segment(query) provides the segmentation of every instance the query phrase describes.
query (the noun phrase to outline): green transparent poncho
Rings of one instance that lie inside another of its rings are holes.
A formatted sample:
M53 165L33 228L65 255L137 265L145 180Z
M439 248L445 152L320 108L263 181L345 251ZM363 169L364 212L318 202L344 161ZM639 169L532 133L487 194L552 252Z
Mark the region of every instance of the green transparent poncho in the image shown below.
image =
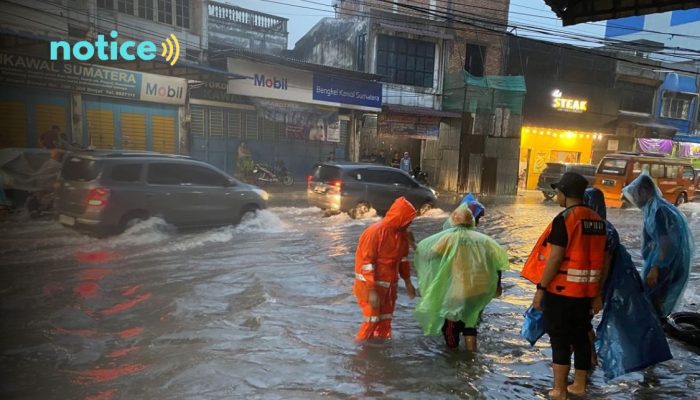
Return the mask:
M476 327L481 312L495 295L498 278L498 272L509 269L509 261L507 253L496 241L483 234L462 225L446 229L420 242L417 248L414 259L414 267L417 273L421 298L413 314L420 324L425 335L439 335L445 319L464 322L467 327Z

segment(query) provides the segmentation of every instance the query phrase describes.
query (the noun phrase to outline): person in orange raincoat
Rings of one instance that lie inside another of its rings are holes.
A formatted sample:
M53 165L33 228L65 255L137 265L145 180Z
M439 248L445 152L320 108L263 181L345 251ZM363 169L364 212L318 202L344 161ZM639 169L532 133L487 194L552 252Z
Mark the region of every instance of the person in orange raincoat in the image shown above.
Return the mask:
M374 338L391 339L391 323L396 300L399 274L404 281L409 298L415 298L415 288L410 279L410 264L407 258L409 250L409 238L408 227L416 216L416 209L403 196L395 201L383 219L367 228L360 237L355 259L355 281L353 290L363 314L363 322L356 336L356 340L362 341Z

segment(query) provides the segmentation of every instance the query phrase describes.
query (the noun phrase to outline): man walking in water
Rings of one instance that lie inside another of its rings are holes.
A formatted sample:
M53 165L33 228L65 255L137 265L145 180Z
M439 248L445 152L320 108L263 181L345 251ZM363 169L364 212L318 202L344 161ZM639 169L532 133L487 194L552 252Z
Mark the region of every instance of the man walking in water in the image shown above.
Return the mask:
M356 340L363 341L374 338L383 339L391 339L391 323L396 300L399 275L403 278L409 298L415 298L415 289L410 280L410 264L407 258L409 250L409 242L408 227L416 216L416 209L402 196L395 201L383 219L367 228L360 237L355 259L355 281L353 290L363 314L363 321L356 335Z
M532 307L543 311L546 332L549 334L552 348L554 387L548 394L554 399L565 399L568 392L577 395L585 394L588 373L591 368L591 346L588 333L591 329L591 313L592 299L600 295L600 280L606 259L605 254L607 237L605 222L595 211L584 205L583 199L588 182L578 173L566 172L558 183L552 184L552 188L556 190L558 204L566 209L556 216L540 237L524 266L521 275L537 285ZM574 353L575 377L574 383L567 387L567 380L570 369L572 348Z

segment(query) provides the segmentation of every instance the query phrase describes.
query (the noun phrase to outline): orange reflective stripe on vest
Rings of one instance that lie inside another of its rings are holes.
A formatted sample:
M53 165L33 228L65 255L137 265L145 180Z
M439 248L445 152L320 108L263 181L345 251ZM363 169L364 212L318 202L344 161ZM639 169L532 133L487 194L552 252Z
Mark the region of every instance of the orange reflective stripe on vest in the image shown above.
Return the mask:
M563 214L568 236L568 242L564 259L557 274L547 288L549 292L570 297L595 297L599 292L601 272L604 263L606 239L605 223L596 212L586 206L575 206L565 210ZM534 283L539 283L552 247L547 242L552 229L551 222L541 236L527 260L521 273L523 277Z

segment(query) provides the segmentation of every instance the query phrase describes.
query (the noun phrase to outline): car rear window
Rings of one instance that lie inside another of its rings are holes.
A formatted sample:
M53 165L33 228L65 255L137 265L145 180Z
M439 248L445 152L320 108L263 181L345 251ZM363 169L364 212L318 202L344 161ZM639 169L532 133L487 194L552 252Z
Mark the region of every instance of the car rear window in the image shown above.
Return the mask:
M122 164L113 166L111 173L111 180L118 182L136 182L140 181L142 166L142 164Z
M62 168L61 175L64 179L71 181L76 181L87 182L96 179L99 174L102 162L95 160L73 156L68 158L65 162Z
M623 159L605 158L601 162L598 169L598 173L602 174L615 175L625 175L627 165L628 161Z
M336 179L340 179L341 175L340 168L326 165L316 165L312 172L312 177L313 181L318 182L328 182Z
M579 165L575 165L570 168L570 172L575 172L585 176L591 176L595 175L596 168L595 166Z
M566 169L566 165L562 164L554 163L547 163L547 165L543 172L543 173L556 174L564 173Z

